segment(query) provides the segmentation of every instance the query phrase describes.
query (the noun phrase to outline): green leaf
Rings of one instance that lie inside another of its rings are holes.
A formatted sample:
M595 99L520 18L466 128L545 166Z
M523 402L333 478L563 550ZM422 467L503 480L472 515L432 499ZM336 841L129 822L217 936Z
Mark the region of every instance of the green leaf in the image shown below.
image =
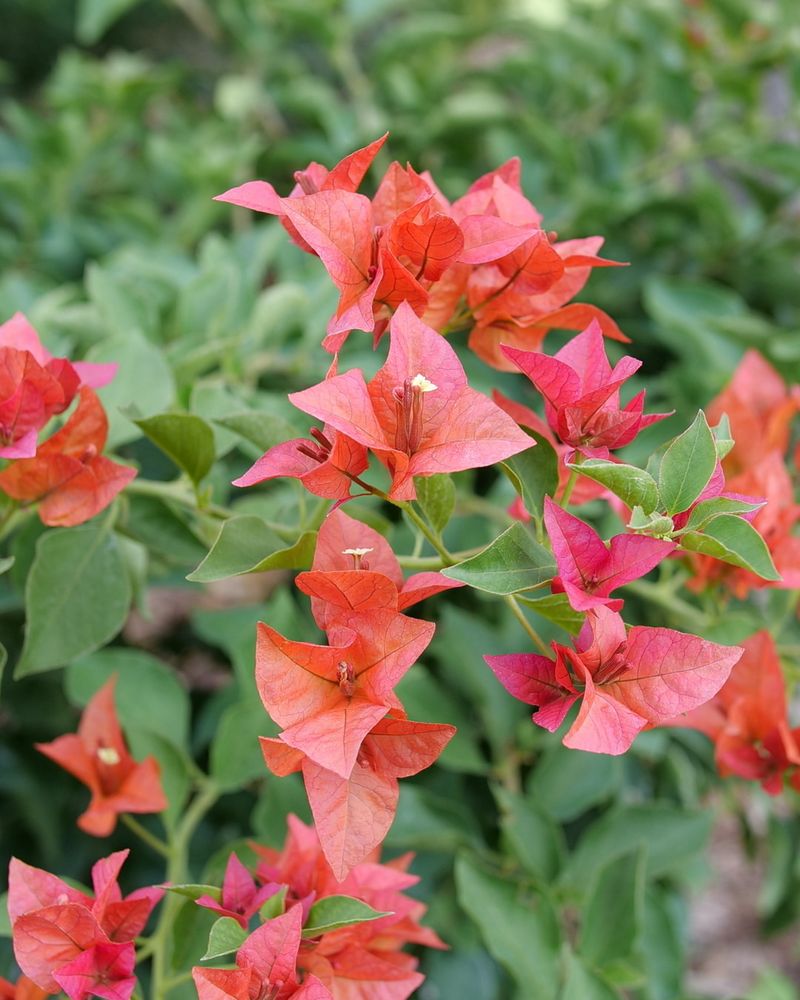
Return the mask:
M605 486L629 507L640 507L645 514L651 514L659 504L658 486L654 478L647 472L634 466L589 458L578 464L569 467Z
M379 919L391 913L378 911L358 899L343 895L334 895L322 898L312 905L302 934L304 938L310 938L345 927Z
M515 523L479 553L442 571L444 575L463 582L479 590L498 595L506 595L536 588L548 583L556 573L556 567L550 552L534 540L523 524Z
M631 512L631 516L627 525L629 529L656 537L666 537L671 536L674 529L673 519L666 515L662 515L655 511L648 515L644 513L641 507L634 506Z
M143 0L79 0L76 25L76 35L81 44L92 45L100 39L111 26L129 10L139 4Z
M684 511L696 500L710 480L716 466L717 459L716 444L703 412L699 410L696 418L688 429L671 441L664 454L660 465L658 486L661 500L667 513L671 515Z
M565 979L562 991L559 995L559 1000L620 1000L620 995L594 973L585 967L580 958L568 950L564 956Z
M602 967L614 961L630 958L633 954L643 918L644 896L645 847L642 845L610 861L598 871L584 906L579 949L581 955L591 966Z
M284 418L276 415L260 411L245 411L221 417L214 418L214 422L229 430L233 431L245 440L253 444L261 450L265 452L275 445L296 438L298 434L296 429Z
M702 531L710 521L722 514L739 514L759 509L764 506L764 502L751 502L722 496L698 502L693 508L684 529L689 530Z
M213 925L209 934L207 949L201 960L204 961L217 958L237 951L248 936L248 932L242 928L238 921L230 917L220 917Z
M729 417L724 413L720 419L719 423L711 429L714 436L718 457L720 461L725 458L734 446L735 442L732 436Z
M10 918L8 912L8 892L5 892L0 895L0 937L11 937L12 931Z
M185 748L188 741L190 708L188 695L173 669L165 663L142 651L122 648L109 648L84 657L69 666L64 675L66 695L73 704L83 707L102 685L114 674L117 678L115 703L123 729L134 728L155 732L178 748Z
M588 828L580 840L562 875L562 881L581 890L589 884L595 872L609 861L619 857L639 845L646 845L648 849L646 865L648 878L659 877L669 873L677 876L686 872L692 855L701 851L706 845L711 826L712 816L707 810L699 811L686 810L662 803L653 803L642 805L617 806Z
M472 855L462 854L456 859L455 874L458 900L480 930L489 952L504 966L525 991L525 995L542 1000L555 1000L558 977L559 931L555 916L544 895L525 890L520 884L489 871Z
M109 514L80 527L54 530L41 535L36 546L36 553L26 584L26 618L24 647L14 676L20 677L62 666L110 641L121 629L126 619L132 599L131 583L117 538L110 530Z
M540 519L543 514L543 503L545 495L553 496L558 486L558 457L551 443L543 436L527 428L522 429L536 440L536 445L507 459L501 465L522 500L527 511L533 516Z
M712 556L720 560L755 573L766 580L777 581L781 578L774 565L769 549L761 536L755 528L741 517L731 514L721 514L706 525L703 533L695 531L687 531L679 537L682 549Z
M282 915L285 910L286 899L289 887L284 885L280 890L276 892L263 903L259 910L260 919L265 922L278 916Z
M184 883L179 884L171 884L166 886L167 891L194 900L198 899L203 896L208 896L219 902L221 899L221 891L220 887L206 884Z
M417 501L428 523L435 531L440 533L447 525L452 515L455 506L456 496L455 487L451 477L446 474L441 474L427 477L416 477L414 481L417 497Z
M546 750L529 778L527 790L529 797L554 818L562 822L575 819L591 807L607 800L620 788L622 781L622 763L619 758L571 750L558 743Z
M259 735L271 735L276 732L276 728L259 702L242 702L231 706L222 714L210 750L210 769L212 777L222 790L232 790L243 786L253 780L265 776L266 770L258 739Z
M293 545L287 547L262 519L253 515L238 515L230 518L223 522L218 536L208 554L187 579L194 582L210 582L238 575L277 569L300 569L309 567L313 558L316 536L315 532L304 532Z
M675 898L674 891L655 886L649 886L646 893L641 940L641 948L649 992L654 1000L672 1000L679 995L683 975L685 940L684 930L685 924L682 908L669 907L669 893Z
M0 575L4 574L12 568L15 562L15 557L12 555L6 557L0 558Z
M572 608L566 595L561 593L555 593L538 598L522 596L518 597L518 601L546 619L558 625L571 634L578 634L586 616Z
M133 420L135 424L197 485L208 473L213 465L215 457L215 442L213 428L199 416L186 413L166 413L146 418Z
M501 814L501 826L505 838L523 867L545 885L553 881L560 867L565 848L560 828L540 808L533 798L511 793L500 785L493 789Z

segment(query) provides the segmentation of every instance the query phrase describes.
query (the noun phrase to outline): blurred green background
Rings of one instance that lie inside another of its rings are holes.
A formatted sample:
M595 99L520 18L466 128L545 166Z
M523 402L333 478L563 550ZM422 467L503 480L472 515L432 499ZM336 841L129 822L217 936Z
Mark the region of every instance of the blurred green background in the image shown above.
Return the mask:
M133 401L146 413L179 404L210 418L255 404L291 420L284 393L320 378L329 360L317 346L337 296L317 262L290 247L277 223L211 200L227 188L260 176L287 193L294 171L313 159L329 164L389 129L380 169L394 158L431 171L446 195L457 198L476 176L515 154L522 158L525 191L562 239L603 233L606 255L632 264L595 275L582 297L608 310L634 342L632 353L644 359L652 407L690 413L720 390L747 346L759 348L791 381L800 379L800 17L794 0L236 0L0 0L0 320L23 309L54 352L121 362L126 375L103 395L112 415L112 443L159 475L153 454L137 451L136 430L115 409ZM448 764L405 798L391 846L419 850L428 886L449 877L452 850L486 833L461 804L467 789L480 816L493 811L484 779L486 744L525 721L488 692L485 675L448 676L452 643L514 646L507 619L497 619L493 636L456 606L443 615L437 649L442 681L462 686L463 742ZM97 848L70 825L85 795L30 751L30 743L73 728L75 716L63 703L59 674L11 685L6 677L0 720L1 859L15 849L33 864L82 866ZM647 739L623 766L605 759L589 766L550 743L531 783L538 800L574 843L585 817L617 802L616 822L625 827L629 805L661 793L684 808L694 806L713 778L708 749L687 736L684 747ZM156 640L158 656L180 666L197 714L191 748L202 757L226 706L223 674L191 666L198 648L250 676L255 608L196 611ZM426 1000L472 995L477 981L486 1000L507 998L507 980L447 893L438 893L431 914L456 951L427 958ZM296 784L266 783L254 811L249 794L228 795L203 835L197 858L253 827L265 839L280 840L285 811L304 807ZM142 499L131 515L132 535L163 551L163 580L176 583L204 556L203 540ZM787 870L800 829L788 820L774 822L780 847L761 913L777 930L798 912L798 873ZM651 947L683 954L685 919L678 897L666 886ZM271 605L272 623L296 634L307 625L284 591ZM692 827L674 865L675 878L693 875L684 858L703 844ZM36 534L17 542L15 573L23 580ZM658 1000L680 995L669 971L646 996ZM483 390L497 383L496 375L472 359L471 378ZM366 340L352 337L348 348L374 367ZM753 1000L794 996L768 984ZM243 467L219 468L219 487ZM417 681L420 705L429 696L427 676ZM67 694L80 688L75 670L67 676ZM20 609L10 601L0 610L13 621Z

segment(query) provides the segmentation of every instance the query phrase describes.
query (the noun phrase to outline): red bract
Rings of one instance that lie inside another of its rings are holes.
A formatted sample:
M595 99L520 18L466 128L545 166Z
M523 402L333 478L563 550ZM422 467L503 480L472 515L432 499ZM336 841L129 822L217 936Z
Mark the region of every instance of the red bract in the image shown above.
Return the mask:
M620 406L619 392L622 385L641 365L640 361L625 355L612 370L606 356L601 329L595 321L587 329L570 341L553 357L535 352L521 351L511 347L502 347L504 353L531 381L544 398L547 421L560 440L588 456L607 457L609 450L619 448L631 442L642 428L662 419L670 414L643 415L645 392L640 392L624 407Z
M621 599L612 600L609 595L619 587L643 576L655 567L676 548L676 543L632 534L621 534L612 538L607 546L594 529L553 502L548 496L544 499L544 521L558 569L558 575L553 582L553 590L563 590L574 610L586 611L606 604L612 611L619 611L624 603Z
M12 858L9 870L8 910L12 928L15 957L24 974L46 992L55 993L62 989L73 1000L82 1000L91 994L114 1000L129 1000L135 985L133 973L135 954L133 939L141 933L153 908L163 895L163 889L153 887L139 890L123 898L117 882L119 872L129 852L121 850L98 862L91 868L95 899L74 889L53 875Z
M402 717L388 717L381 720L362 741L354 765L346 777L320 765L303 752L289 746L282 739L261 738L266 764L274 774L282 776L302 770L305 784L318 835L326 858L336 878L341 881L381 843L393 821L398 799L398 778L411 776L428 767L436 760L455 732L452 726L413 722ZM403 716L399 709L393 715Z
M386 608L375 608L364 614L343 614L330 634L331 646L322 646L288 640L262 622L257 628L256 681L263 704L274 721L285 728L282 737L284 743L307 754L312 761L346 780L350 775L365 736L391 709L399 707L393 688L430 643L434 630L433 624L410 618Z
M526 703L539 706L532 720L550 731L557 729L574 703L582 698L580 712L562 741L570 748L616 755L625 752L645 725L661 723L706 702L719 690L742 653L742 648L721 646L691 635L664 628L635 627L627 633L621 617L604 606L590 611L573 649L554 643L555 661L539 655L517 654L484 657L508 692Z
M391 499L408 500L416 496L412 477L464 470L496 463L531 446L531 439L494 403L468 386L464 370L451 346L438 334L415 317L409 306L402 304L390 323L391 344L386 363L367 386L361 371L353 369L288 397L297 407L340 430L374 452L392 473Z
M74 395L79 385L99 388L111 382L117 373L118 365L114 363L70 362L65 359L56 359L44 348L36 331L23 314L18 311L13 317L0 326L0 347L10 347L29 352L39 365L51 372L62 384L65 390L66 406Z
M77 375L72 388L72 395L67 394L63 385L55 375L39 365L29 352L7 347L0 347L0 458L17 459L35 455L38 433L53 415L63 411L69 403L77 387Z
M323 430L311 429L312 441L301 438L279 444L268 450L244 475L233 481L234 485L241 487L249 486L275 478L286 477L298 479L308 491L316 495L332 499L343 499L350 496L354 476L358 476L369 466L366 447L327 426Z
M367 571L385 576L393 584L397 594L396 610L403 611L422 600L448 589L464 585L458 581L450 580L437 571L414 574L405 580L398 560L385 538L364 523L350 517L340 510L333 510L326 518L319 530L312 569L316 573L338 573L342 588L349 577L358 588L360 575ZM339 615L342 604L336 595L332 604L319 597L312 597L312 610L316 623L324 630ZM301 574L297 584L309 594L310 574Z
M102 455L108 432L108 421L102 405L93 390L85 388L80 391L79 405L62 428L45 441L38 449L34 458L18 461L0 473L0 489L16 500L39 504L39 515L43 523L49 526L74 526L85 522L109 505L114 498L136 475L135 469L114 462Z
M44 1000L49 995L47 991L40 988L27 977L23 975L14 984L0 976L0 1000Z
M50 743L35 744L39 750L89 787L92 794L90 806L78 820L79 828L95 836L107 836L113 831L120 813L156 813L165 810L168 804L160 782L158 762L152 756L139 763L135 762L128 751L119 723L114 704L114 689L116 680L113 676L98 691L86 706L77 733L62 736Z
M789 443L790 423L800 408L800 385L788 389L778 372L755 350L749 350L745 354L726 389L711 402L706 411L710 422L716 423L727 413L735 445L724 462L727 475L735 475L760 462L764 455L775 450L785 455Z
M239 860L236 854L232 852L228 860L221 889L221 897L219 901L210 896L204 895L196 900L197 904L215 912L220 916L225 916L237 920L245 930L250 920L259 910L262 904L274 894L275 886L257 887L249 870Z
M251 934L240 947L236 956L236 969L229 970L195 967L192 972L200 1000L290 1000L333 1000L331 993L311 974L300 984L297 975L297 958L301 943L302 908L294 905L285 913L268 921Z
M711 702L682 717L669 720L663 724L698 729L714 742L717 765L721 776L736 775L752 780L758 780L769 794L779 794L783 786L783 775L789 773L791 786L800 791L800 729L791 730L788 723L785 682L774 641L768 632L762 631L744 640L742 657L732 670L729 678Z

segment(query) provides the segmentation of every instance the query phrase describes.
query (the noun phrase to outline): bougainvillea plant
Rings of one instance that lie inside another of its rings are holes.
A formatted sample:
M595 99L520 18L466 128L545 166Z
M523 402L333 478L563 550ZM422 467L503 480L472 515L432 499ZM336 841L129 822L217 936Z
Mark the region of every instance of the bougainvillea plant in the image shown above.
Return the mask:
M626 335L604 310L576 300L594 268L619 265L600 256L601 236L558 239L526 197L516 159L480 178L451 204L428 173L391 163L369 197L358 190L384 150L385 135L331 168L309 163L285 197L263 180L241 184L217 199L278 218L291 242L318 259L338 291L338 304L319 340L332 357L324 379L287 394L294 409L319 423L302 436L260 434L257 408L224 425L244 439L231 496L212 497L215 439L207 423L193 412L124 415L183 472L174 485L138 478L135 464L105 457L110 425L99 390L115 375L113 367L52 358L21 314L0 327L3 538L25 530L32 512L56 532L40 536L30 593L63 538L74 560L97 561L99 578L131 577L118 620L137 590L137 535L126 504L131 496L161 497L193 510L210 550L188 579L203 582L272 569L302 570L293 581L306 613L301 627L265 607L244 684L258 692L258 733L234 728L205 773L172 731L180 712L145 739L148 673L98 670L71 675L75 698L87 705L76 731L36 747L90 789L91 798L77 825L93 837L111 836L119 820L166 864L162 878L123 897L117 881L127 850L97 861L91 872L93 893L15 858L10 865L8 908L19 982L0 981L4 997L164 997L194 988L200 1000L406 1000L423 982L417 949L448 947L422 920L426 908L405 892L416 883L410 854L379 860L406 779L433 766L457 734L445 702L439 718L417 718L413 685L436 632L428 601L463 601L474 591L513 616L518 650L471 649L495 700L508 694L533 709L534 724L562 736L564 747L597 755L626 755L642 732L665 727L699 730L712 739L720 773L760 782L771 795L800 785L800 736L788 719L785 677L771 633L702 635L703 612L691 600L793 589L800 584L799 512L786 459L800 398L760 356L747 353L729 387L684 429L645 405L645 390L627 388L642 363L618 350ZM224 845L207 882L193 882L192 835L220 796L252 780L225 777L237 740L261 755L274 783L300 773L314 826L290 815L282 849L253 842ZM607 997L639 982L614 945L598 946L589 910L577 945L547 916L548 955L565 955L535 996ZM64 622L64 650L41 623L71 599L70 593L31 604L18 676L61 665L109 641L119 628ZM467 912L519 907L523 924L543 906L519 900L488 852L456 871ZM299 529L257 517L259 497L284 477L318 500L303 509ZM465 490L480 544L454 552L445 541ZM628 595L658 610L685 609L687 631L629 619ZM505 811L514 808L525 755L496 763ZM492 953L519 978L516 949L487 928ZM523 848L535 856L544 827L532 811ZM395 551L384 534L394 520L414 549ZM504 502L495 504L480 492L508 479ZM492 395L474 389L467 373L481 367Z

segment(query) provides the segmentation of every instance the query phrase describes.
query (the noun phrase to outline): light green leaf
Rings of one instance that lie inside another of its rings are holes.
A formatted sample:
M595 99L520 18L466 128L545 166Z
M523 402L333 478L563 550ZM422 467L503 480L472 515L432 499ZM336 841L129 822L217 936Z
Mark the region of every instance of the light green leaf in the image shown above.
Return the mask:
M538 598L522 595L517 598L521 603L546 619L558 625L571 634L578 634L586 616L572 608L566 595L562 593L555 593Z
M699 411L691 426L671 442L664 453L660 466L658 487L662 503L666 512L671 515L685 510L696 500L710 480L716 466L717 456L715 441L703 412Z
M167 891L194 900L204 896L209 896L219 902L221 899L221 891L220 887L204 884L186 883L166 885Z
M0 937L11 937L12 931L10 919L8 912L8 892L5 892L0 895Z
M260 919L265 922L283 914L285 907L288 890L288 886L284 885L280 890L276 892L263 903L259 910Z
M546 750L529 778L527 790L528 794L537 805L558 821L568 821L576 818L591 807L608 800L620 788L622 781L622 763L619 758L571 750L559 743Z
M558 486L558 457L551 443L543 436L527 428L523 428L536 442L535 446L527 449L504 461L501 466L522 499L526 510L534 517L541 518L543 514L543 503L545 495L554 496Z
M133 421L144 433L151 440L183 470L196 485L208 474L214 462L215 456L215 442L213 430L200 416L186 413L166 413Z
M26 612L25 641L15 676L20 677L62 666L110 641L120 630L126 619L132 599L131 583L117 538L110 530L110 521L107 515L80 527L49 531L40 537L36 546L36 553L26 584Z
M359 899L343 895L335 895L322 898L312 905L302 934L303 938L311 938L344 927L375 920L391 914L387 912L377 911Z
M577 469L579 473L605 486L629 507L640 507L645 514L651 514L658 505L659 499L657 483L649 473L634 466L589 458L577 465L570 465L570 468Z
M770 553L762 537L752 525L741 517L731 514L722 514L709 522L702 533L695 531L688 531L680 536L681 547L687 550L712 556L720 560L751 571L767 580L778 582L781 578L775 567Z
M532 797L512 793L500 786L496 786L493 790L501 815L501 827L506 840L525 869L546 885L553 881L559 870L565 849L561 830L541 809Z
M559 1000L620 1000L620 995L585 966L579 957L568 950L564 957L565 980L562 991L559 995Z
M242 515L232 517L223 522L220 532L208 554L187 579L196 582L210 582L238 575L276 569L300 569L309 567L313 558L316 536L315 532L304 532L294 544L288 547L265 523L262 519L253 515Z
M752 503L742 500L720 496L699 502L693 507L686 525L686 530L702 531L710 521L722 514L739 514L759 509L764 506L764 501Z
M520 885L486 869L474 855L462 854L456 859L455 876L459 902L477 925L490 952L509 972L529 996L542 1000L555 1000L558 975L559 930L555 916L547 900L543 895L526 890Z
M241 702L228 707L221 717L211 746L210 757L211 776L222 790L240 788L252 780L265 776L266 770L258 739L259 735L274 735L276 728L259 702Z
M214 418L214 422L236 433L245 440L257 446L260 450L265 452L275 445L298 437L297 431L287 420L277 415L259 411L245 411L221 417Z
M479 553L443 571L444 575L463 582L479 590L498 595L506 595L536 588L548 583L556 573L556 567L550 552L535 541L523 525L515 523Z
M429 525L437 532L441 532L447 525L451 517L455 506L456 496L455 487L451 477L446 474L441 474L427 477L416 477L414 481L417 494L417 501Z
M214 959L236 952L248 936L248 932L242 928L238 921L230 917L220 917L213 925L209 934L207 950L200 961Z

